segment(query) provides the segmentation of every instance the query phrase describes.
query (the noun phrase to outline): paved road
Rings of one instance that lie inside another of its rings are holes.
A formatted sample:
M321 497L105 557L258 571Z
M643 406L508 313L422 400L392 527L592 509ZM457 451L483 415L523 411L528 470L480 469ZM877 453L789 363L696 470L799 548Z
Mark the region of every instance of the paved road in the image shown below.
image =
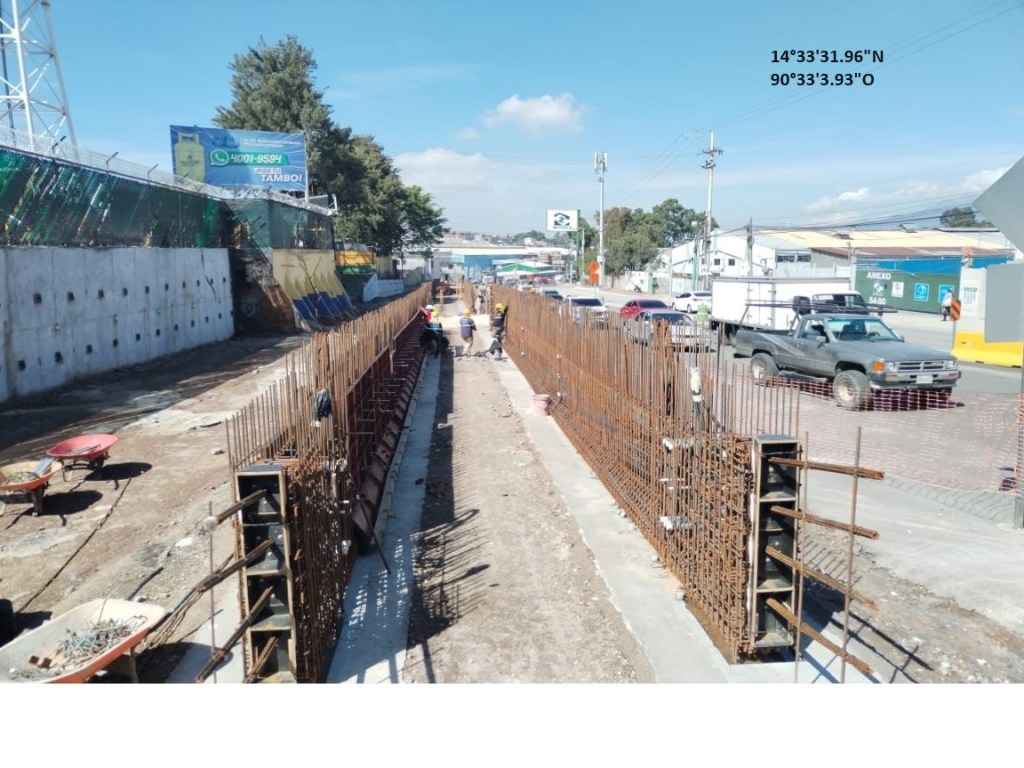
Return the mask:
M886 315L885 320L909 341L942 350L951 350L954 345L954 332L959 331L984 332L984 321L976 318L965 318L958 323L944 322L935 314L902 311ZM1022 390L1022 372L1020 368L1009 368L961 361L962 378L956 392L964 394L1016 394ZM598 291L594 287L570 285L557 287L565 295L600 295L610 308L617 308L630 299L643 296L661 299L669 303L671 298L668 294L639 294L631 290L605 289Z

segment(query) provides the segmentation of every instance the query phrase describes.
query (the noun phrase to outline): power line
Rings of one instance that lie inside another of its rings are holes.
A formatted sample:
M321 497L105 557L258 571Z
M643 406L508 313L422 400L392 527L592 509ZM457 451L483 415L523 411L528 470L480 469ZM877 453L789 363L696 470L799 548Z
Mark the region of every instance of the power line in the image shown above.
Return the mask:
M776 225L766 224L760 225L755 229L762 230L773 230L777 229L796 230L806 230L852 228L872 226L895 225L902 223L913 223L938 219L944 211L951 207L960 207L954 204L959 201L955 200L949 200L949 204L922 209L915 211L872 219L868 218L857 220L850 219L820 222L808 224L780 224Z

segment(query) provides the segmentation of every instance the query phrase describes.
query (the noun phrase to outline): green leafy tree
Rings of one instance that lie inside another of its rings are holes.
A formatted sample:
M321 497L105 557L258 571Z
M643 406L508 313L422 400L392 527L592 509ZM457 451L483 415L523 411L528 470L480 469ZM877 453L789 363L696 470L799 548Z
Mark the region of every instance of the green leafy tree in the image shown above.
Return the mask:
M691 240L703 232L706 214L682 206L675 198L670 198L655 206L650 213L650 220L655 229L660 247L673 247L687 240ZM712 218L713 228L717 225Z
M943 212L940 217L940 222L944 227L953 228L973 228L992 227L992 224L986 220L977 221L977 214L971 207L954 207Z
M363 166L354 154L350 129L337 127L331 119L331 109L323 102L323 93L315 88L313 77L317 65L310 50L302 46L294 36L289 36L272 47L262 39L244 53L235 55L230 66L232 72L231 85L233 96L230 107L218 107L213 122L221 128L305 134L306 139L310 194L334 194L341 206L359 204Z
M445 222L442 212L420 188L404 186L391 160L371 135L353 135L351 128L337 126L312 77L317 65L311 51L301 45L293 35L272 46L261 38L258 44L233 57L231 85L233 96L230 108L219 107L214 122L222 128L305 134L310 194L332 195L339 205L334 224L336 240L373 244L381 255L390 256L407 247L422 249L440 240Z
M652 216L641 209L630 209L623 206L606 210L604 219L606 256L605 261L606 269L609 275L620 274L624 271L643 269L658 255L659 229Z
M334 225L336 238L343 241L373 243L381 255L390 255L400 248L404 233L403 229L405 197L405 189L391 161L371 136L354 136L351 143L353 156L360 162L361 174L356 182L350 202L340 203Z
M673 197L657 205L649 212L643 210L618 207L606 210L604 217L604 241L606 253L606 268L609 274L620 274L625 270L645 270L657 259L659 248L667 248L701 236L704 231L705 214L683 206ZM591 227L587 239L588 251L586 261L597 260L597 232ZM712 218L713 228L718 226ZM595 218L599 218L599 213L595 213Z
M404 234L402 246L405 250L427 254L432 246L440 242L444 233L446 221L443 216L443 210L434 205L429 193L414 185L406 188L403 210L403 228Z

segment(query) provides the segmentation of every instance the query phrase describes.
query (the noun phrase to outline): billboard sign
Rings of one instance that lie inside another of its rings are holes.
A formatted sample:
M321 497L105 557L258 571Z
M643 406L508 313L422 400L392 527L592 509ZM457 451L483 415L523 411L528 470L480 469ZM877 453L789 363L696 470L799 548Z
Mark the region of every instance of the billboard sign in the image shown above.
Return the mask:
M575 232L578 228L578 210L550 209L547 212L547 230L553 232Z
M306 152L304 135L300 133L282 133L234 130L201 127L171 126L171 136L173 171L178 176L217 186L269 188L291 191L305 191L307 187Z

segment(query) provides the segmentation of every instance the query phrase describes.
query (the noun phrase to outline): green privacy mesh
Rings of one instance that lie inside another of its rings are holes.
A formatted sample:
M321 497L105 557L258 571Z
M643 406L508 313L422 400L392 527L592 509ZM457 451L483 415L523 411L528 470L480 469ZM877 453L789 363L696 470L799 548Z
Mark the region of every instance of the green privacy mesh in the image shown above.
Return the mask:
M197 192L165 186L23 152L0 145L0 210L4 215L0 225L0 246L45 246L199 248L206 247L331 249L332 230L329 216L297 206L266 199L239 199L223 200Z

